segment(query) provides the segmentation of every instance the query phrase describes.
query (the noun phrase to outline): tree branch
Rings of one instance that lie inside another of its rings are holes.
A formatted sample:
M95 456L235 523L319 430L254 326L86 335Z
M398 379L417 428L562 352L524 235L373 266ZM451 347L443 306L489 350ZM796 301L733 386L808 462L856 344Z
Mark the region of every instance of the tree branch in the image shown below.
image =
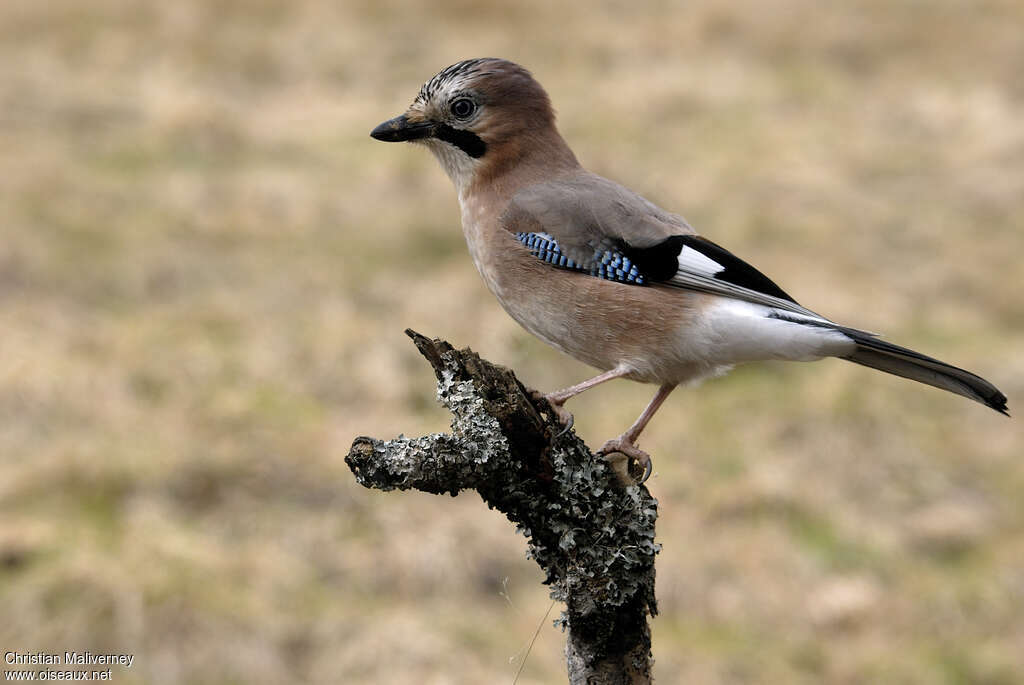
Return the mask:
M491 364L468 349L455 350L449 343L406 330L438 377L438 398L453 414L451 433L383 441L367 437L356 438L345 460L362 486L384 490L413 489L440 494L475 489L489 506L504 513L528 539L528 553L545 571L552 598L567 604L559 622L569 632L566 650L570 683L650 683L650 634L646 616L657 612L654 591L654 557L660 548L653 540L658 503L641 484L624 483L606 460L595 456L573 432L558 436L561 428L546 401L524 387L510 370Z

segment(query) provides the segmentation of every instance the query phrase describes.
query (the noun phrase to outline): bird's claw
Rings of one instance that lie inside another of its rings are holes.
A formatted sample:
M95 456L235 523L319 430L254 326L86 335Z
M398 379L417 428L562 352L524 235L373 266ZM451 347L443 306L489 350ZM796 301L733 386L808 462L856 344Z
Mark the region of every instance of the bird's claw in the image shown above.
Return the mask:
M553 405L558 421L563 424L563 428L554 436L557 438L567 434L572 428L574 424L574 418L573 414L564 409L564 407Z
M652 473L653 465L650 455L636 447L629 439L624 436L619 437L609 440L599 449L598 454L603 456L617 452L636 460L644 469L642 477L639 479L638 484L642 484L646 482Z
M563 403L553 400L551 396L534 391L533 395L534 399L546 401L550 407L553 415L557 422L564 427L553 437L557 438L563 436L571 430L574 424L574 415L564 408Z

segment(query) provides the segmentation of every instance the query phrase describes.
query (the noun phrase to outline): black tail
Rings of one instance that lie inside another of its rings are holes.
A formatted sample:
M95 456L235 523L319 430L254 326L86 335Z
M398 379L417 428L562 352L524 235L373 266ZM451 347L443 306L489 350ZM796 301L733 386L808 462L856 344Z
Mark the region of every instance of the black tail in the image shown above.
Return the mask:
M906 348L885 342L865 332L843 327L836 327L856 342L856 352L844 358L856 363L943 389L974 400L1008 416L1006 396L990 383L977 375Z
M871 333L838 325L824 320L812 320L776 310L769 316L791 322L837 330L849 337L856 345L856 351L843 358L865 366L910 379L958 394L983 404L1009 417L1006 396L988 381L972 373L919 353L881 340Z

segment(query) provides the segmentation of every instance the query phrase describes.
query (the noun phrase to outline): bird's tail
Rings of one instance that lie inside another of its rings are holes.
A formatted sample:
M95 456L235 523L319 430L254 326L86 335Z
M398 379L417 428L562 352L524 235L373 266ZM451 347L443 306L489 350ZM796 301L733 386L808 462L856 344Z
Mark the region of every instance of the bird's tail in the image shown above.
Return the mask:
M940 388L974 400L1008 416L1006 396L988 381L972 373L919 353L881 340L869 333L844 327L836 327L855 342L857 350L843 358L859 364Z

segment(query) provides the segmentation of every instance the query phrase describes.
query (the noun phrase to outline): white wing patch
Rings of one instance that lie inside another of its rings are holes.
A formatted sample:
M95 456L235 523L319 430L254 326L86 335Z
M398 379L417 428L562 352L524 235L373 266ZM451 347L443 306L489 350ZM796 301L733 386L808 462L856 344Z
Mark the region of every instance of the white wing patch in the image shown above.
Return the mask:
M708 276L712 276L725 270L724 266L698 251L688 246L684 246L679 254L678 259L679 268L681 271L699 274Z

